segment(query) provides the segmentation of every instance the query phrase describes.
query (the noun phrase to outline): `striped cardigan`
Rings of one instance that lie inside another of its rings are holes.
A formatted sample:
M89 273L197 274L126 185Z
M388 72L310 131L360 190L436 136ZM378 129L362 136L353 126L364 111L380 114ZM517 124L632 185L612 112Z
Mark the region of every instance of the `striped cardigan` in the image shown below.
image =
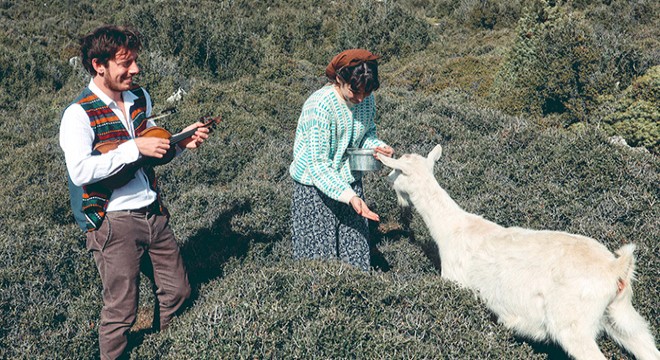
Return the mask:
M332 85L327 85L312 94L304 104L298 123L295 137L293 153L293 161L289 168L289 173L294 180L305 185L313 185L332 199L347 203L351 198L346 194L352 194L350 184L359 179L360 174L351 172L346 154L347 148L372 148L386 144L377 138L374 120L376 113L375 102L373 94L364 99L360 104L349 107L336 91Z

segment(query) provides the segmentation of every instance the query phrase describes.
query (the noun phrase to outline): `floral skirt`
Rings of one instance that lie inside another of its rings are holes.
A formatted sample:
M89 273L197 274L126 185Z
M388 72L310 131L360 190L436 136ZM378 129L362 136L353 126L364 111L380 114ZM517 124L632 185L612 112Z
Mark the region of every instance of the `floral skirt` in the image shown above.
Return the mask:
M294 259L339 259L365 271L369 269L370 264L368 220L357 214L351 206L332 199L313 186L304 185L294 181L291 211L292 227L293 255ZM363 188L361 180L350 185L359 197L363 198Z

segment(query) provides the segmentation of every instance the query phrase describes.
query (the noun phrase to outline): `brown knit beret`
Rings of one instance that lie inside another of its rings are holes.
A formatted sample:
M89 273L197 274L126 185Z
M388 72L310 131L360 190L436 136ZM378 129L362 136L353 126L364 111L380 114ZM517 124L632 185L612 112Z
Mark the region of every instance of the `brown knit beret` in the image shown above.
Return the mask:
M363 49L350 49L342 52L335 56L328 65L326 69L326 75L331 81L335 81L338 71L343 68L346 67L356 66L368 61L372 61L380 58L381 57Z

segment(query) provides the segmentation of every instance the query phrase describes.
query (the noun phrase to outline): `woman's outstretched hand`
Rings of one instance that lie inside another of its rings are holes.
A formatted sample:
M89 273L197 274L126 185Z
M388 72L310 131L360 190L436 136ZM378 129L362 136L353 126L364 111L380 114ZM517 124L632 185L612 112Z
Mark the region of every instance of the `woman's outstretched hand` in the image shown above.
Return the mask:
M375 221L379 221L379 215L370 210L365 202L358 196L354 196L350 201L350 204L357 213L362 216L368 219Z
M394 149L391 147L386 145L384 146L379 146L375 148L374 149L374 156L377 160L377 154L382 154L388 157L392 157L394 154Z

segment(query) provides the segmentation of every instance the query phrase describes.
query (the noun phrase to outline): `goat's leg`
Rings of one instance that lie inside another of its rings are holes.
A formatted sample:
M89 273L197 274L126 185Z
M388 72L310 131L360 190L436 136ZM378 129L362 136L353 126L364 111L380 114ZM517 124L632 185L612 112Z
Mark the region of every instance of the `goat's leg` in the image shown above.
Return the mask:
M653 337L648 328L648 324L644 319L633 307L631 303L630 297L619 298L607 308L607 316L604 320L604 327L609 336L632 354L639 360L660 360L660 351L656 348Z
M594 338L586 332L575 331L575 329L567 329L558 334L557 340L560 346L572 357L576 360L607 360L600 350Z

